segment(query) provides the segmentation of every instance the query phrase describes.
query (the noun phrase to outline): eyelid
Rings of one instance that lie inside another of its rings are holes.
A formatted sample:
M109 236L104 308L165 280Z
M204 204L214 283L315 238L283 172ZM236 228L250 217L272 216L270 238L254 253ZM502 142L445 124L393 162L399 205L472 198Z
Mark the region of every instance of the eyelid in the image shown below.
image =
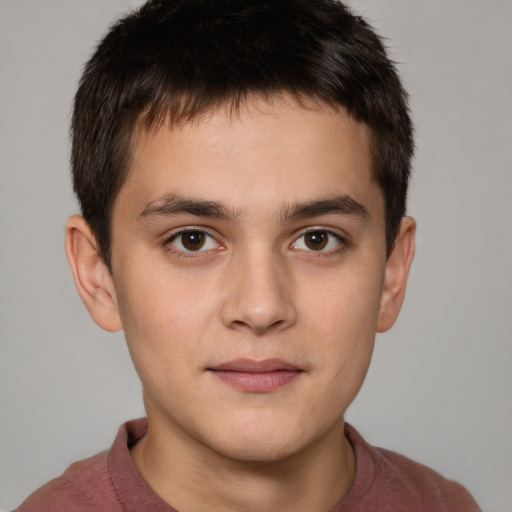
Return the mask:
M340 233L339 230L330 227L320 226L313 226L302 229L295 237L291 245L294 249L307 252L310 252L317 255L330 254L340 252L346 248L349 244L349 239L348 235ZM324 250L326 249L316 251L313 249L297 249L294 247L298 240L303 237L309 233L314 233L316 232L323 232L334 238L338 241L338 247L331 249Z
M224 242L219 240L223 238L217 232L208 227L192 225L187 225L172 229L171 234L167 234L161 243L162 247L171 252L174 252L183 257L191 257L198 256L202 253L226 248ZM310 226L301 230L295 235L290 247L299 251L308 252L318 255L326 255L340 252L345 249L350 245L350 237L339 229L319 225L321 226ZM181 235L185 233L196 231L203 233L217 244L217 248L201 249L194 251L178 248L172 245L172 242ZM316 251L313 249L297 249L294 247L298 240L308 234L308 233L323 232L334 238L338 241L338 247L325 250L323 249Z
M219 240L220 236L216 233L212 233L212 230L204 226L188 225L173 229L171 234L166 235L161 243L162 247L169 251L174 252L187 257L193 257L202 253L217 249L221 249L224 248L224 244ZM213 240L217 246L215 249L211 248L207 249L198 249L196 252L178 248L171 243L182 235L191 232L199 232L204 233L205 236Z

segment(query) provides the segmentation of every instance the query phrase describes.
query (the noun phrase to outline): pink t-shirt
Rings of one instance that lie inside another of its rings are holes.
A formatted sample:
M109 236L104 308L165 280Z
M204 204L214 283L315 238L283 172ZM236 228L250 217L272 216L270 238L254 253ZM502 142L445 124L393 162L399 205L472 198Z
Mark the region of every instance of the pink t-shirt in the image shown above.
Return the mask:
M147 425L145 418L125 423L121 426L111 449L73 464L59 477L51 481L32 494L20 506L16 512L178 512L154 493L137 471L130 458L129 449L146 433ZM346 423L345 429L347 437L354 448L357 462L355 479L348 493L332 512L477 512L481 510L466 489L457 483L446 479L429 468L391 451L373 447L366 443L353 427Z

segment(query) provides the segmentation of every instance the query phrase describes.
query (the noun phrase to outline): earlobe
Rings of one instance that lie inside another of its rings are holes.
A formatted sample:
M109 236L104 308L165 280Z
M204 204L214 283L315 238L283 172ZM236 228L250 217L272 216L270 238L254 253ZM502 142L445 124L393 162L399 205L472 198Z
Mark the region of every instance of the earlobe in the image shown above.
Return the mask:
M405 295L406 286L410 268L414 256L415 246L415 238L416 222L410 217L404 217L401 222L394 249L389 256L386 263L385 277L377 326L377 332L384 332L391 328L395 322L400 311Z
M120 319L112 276L99 253L96 239L85 219L78 214L69 218L66 224L66 253L73 275L76 288L83 302L93 319L99 326L108 331L119 331L122 327Z

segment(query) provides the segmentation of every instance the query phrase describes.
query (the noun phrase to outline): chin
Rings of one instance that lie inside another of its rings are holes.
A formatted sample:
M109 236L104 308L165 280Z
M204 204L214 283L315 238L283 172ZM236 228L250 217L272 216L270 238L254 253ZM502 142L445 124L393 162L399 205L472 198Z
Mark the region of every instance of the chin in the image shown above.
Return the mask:
M218 447L218 451L224 456L230 459L241 462L264 463L272 463L282 461L300 452L303 447L299 444L290 443L289 440L285 440L274 442L268 442L268 439L257 439L248 438L235 442L231 441Z
M290 457L300 452L314 440L315 436L307 432L298 425L291 425L284 423L265 424L256 420L249 424L237 425L233 423L230 429L226 430L210 445L214 450L231 459L239 461L267 463L281 461Z

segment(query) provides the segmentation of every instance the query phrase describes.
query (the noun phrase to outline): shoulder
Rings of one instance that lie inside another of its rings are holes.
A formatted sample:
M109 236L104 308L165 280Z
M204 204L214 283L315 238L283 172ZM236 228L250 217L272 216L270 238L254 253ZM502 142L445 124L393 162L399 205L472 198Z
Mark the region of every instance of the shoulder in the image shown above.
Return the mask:
M378 469L379 477L385 485L389 483L399 487L402 492L415 500L424 502L425 510L435 510L441 512L476 512L481 510L468 491L458 482L448 479L429 467L414 461L402 455L392 451L380 448L373 448L375 458L379 459Z
M76 462L69 466L62 475L52 480L31 494L19 507L15 512L63 512L84 512L92 510L99 512L105 511L114 512L122 509L117 501L116 495L110 479L108 468L108 452L102 452L90 458Z
M374 502L380 502L382 511L382 503L386 503L385 510L398 510L452 512L479 512L480 509L468 491L460 484L452 480L447 479L432 469L395 452L381 448L374 447L367 443L351 426L347 425L346 434L355 449L357 461L356 484L364 479L364 500Z

